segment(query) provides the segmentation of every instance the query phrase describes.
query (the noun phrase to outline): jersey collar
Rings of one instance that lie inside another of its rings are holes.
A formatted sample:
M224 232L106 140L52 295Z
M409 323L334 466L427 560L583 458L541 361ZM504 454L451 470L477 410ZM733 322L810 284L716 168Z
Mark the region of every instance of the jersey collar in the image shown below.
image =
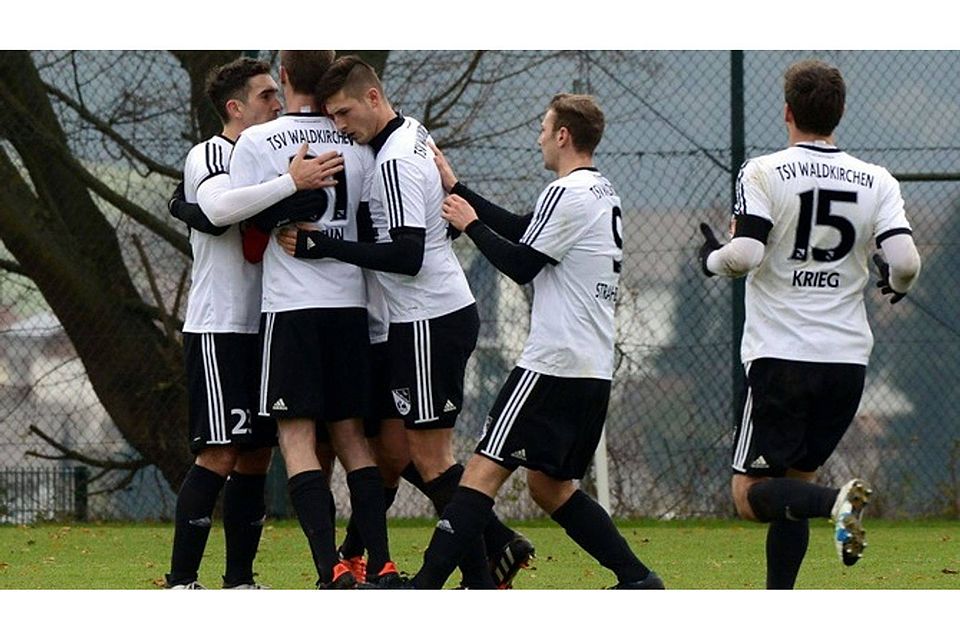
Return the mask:
M571 175L573 172L580 171L586 171L595 172L599 173L599 170L595 167L589 166L591 167L578 167L574 169L569 172Z
M794 146L803 148L814 151L826 153L838 153L842 151L834 145L829 144L825 142L816 141L814 142L806 142L796 143Z
M232 146L235 145L235 141L234 141L220 133L221 134L217 134L213 137L217 137L227 142Z
M369 144L377 155L379 153L391 134L402 126L405 120L404 116L399 113L396 117L386 124L384 128L370 140Z

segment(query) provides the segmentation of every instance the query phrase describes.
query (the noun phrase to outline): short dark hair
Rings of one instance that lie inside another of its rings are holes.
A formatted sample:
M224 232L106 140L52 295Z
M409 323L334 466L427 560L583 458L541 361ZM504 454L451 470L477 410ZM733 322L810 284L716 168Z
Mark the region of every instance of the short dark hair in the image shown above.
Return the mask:
M569 131L575 148L581 152L593 153L601 140L605 126L605 117L596 100L592 95L560 93L554 96L548 106L555 114L554 130L564 127Z
M299 94L312 95L318 82L327 70L335 58L335 50L282 50L280 56L280 63L286 73L287 79L294 91Z
M383 89L382 84L374 68L359 57L354 55L349 55L339 58L331 64L315 88L316 99L322 103L341 90L352 97L359 98L367 88L375 88L383 95Z
M208 73L205 86L206 94L211 101L218 115L223 123L228 122L229 118L225 104L232 99L245 99L248 79L256 76L270 73L270 67L266 62L247 57L241 57L228 63L214 68Z
M805 60L791 65L784 74L784 91L785 101L793 114L796 127L804 132L827 136L831 135L842 118L845 104L845 83L839 70L819 60Z

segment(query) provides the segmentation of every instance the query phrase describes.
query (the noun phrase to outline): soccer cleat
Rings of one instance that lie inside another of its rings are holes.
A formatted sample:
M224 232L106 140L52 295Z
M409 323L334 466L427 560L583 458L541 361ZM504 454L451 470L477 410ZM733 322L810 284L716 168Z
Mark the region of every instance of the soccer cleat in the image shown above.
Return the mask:
M225 590L269 590L270 587L256 582L256 581L252 579L249 581L230 584L224 581L221 588Z
M834 540L838 555L842 563L846 566L852 566L860 559L866 546L865 532L862 526L862 511L869 501L873 491L865 481L858 479L852 479L840 489L831 513L831 518L835 524L834 535Z
M400 574L394 562L388 560L378 574L367 579L364 586L368 588L387 589L404 589L409 588L409 578Z
M341 562L349 566L350 570L358 584L364 584L366 581L366 574L367 562L363 555L346 558L341 555Z
M515 538L508 542L498 554L489 558L490 567L494 582L498 589L511 589L513 581L518 572L523 568L529 567L531 558L535 557L535 549L532 543L522 535L517 534Z
M205 590L206 588L199 583L199 582L195 580L188 583L182 584L170 585L169 582L165 588L173 590Z
M317 585L317 589L357 589L357 583L349 567L346 563L341 561L333 569L333 577L329 582L325 583L318 580Z
M665 588L663 581L657 574L651 571L643 580L628 582L621 582L608 589L641 590L664 590Z

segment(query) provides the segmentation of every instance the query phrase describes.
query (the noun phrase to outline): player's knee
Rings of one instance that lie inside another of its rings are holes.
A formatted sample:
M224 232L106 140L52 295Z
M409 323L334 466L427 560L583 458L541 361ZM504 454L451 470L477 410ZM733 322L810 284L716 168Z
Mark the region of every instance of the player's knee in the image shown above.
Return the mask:
M213 446L205 449L198 454L195 461L197 465L225 477L232 471L238 458L238 451L233 446Z
M528 473L528 486L530 495L536 504L547 513L552 513L566 502L574 492L575 488L572 482L563 482L552 480L541 474L533 473Z
M260 449L239 452L233 469L239 473L249 475L264 475L268 472L272 456L272 448L265 447Z
M738 517L751 521L757 521L757 518L750 503L748 496L750 488L757 482L743 475L734 475L731 484L731 492L734 504Z

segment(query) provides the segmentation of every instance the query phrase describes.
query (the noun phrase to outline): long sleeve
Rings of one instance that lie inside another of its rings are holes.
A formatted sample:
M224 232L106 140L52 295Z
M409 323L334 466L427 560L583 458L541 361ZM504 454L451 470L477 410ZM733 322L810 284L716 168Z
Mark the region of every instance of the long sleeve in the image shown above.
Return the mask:
M465 199L475 210L479 219L492 230L504 238L513 242L518 242L521 238L531 222L533 215L529 214L522 216L513 213L487 200L459 181L453 188L452 193Z
M533 280L543 267L551 261L549 257L537 251L528 245L515 242L501 236L494 231L481 220L476 220L467 226L465 232L473 241L484 256L500 271L519 284L525 284Z

